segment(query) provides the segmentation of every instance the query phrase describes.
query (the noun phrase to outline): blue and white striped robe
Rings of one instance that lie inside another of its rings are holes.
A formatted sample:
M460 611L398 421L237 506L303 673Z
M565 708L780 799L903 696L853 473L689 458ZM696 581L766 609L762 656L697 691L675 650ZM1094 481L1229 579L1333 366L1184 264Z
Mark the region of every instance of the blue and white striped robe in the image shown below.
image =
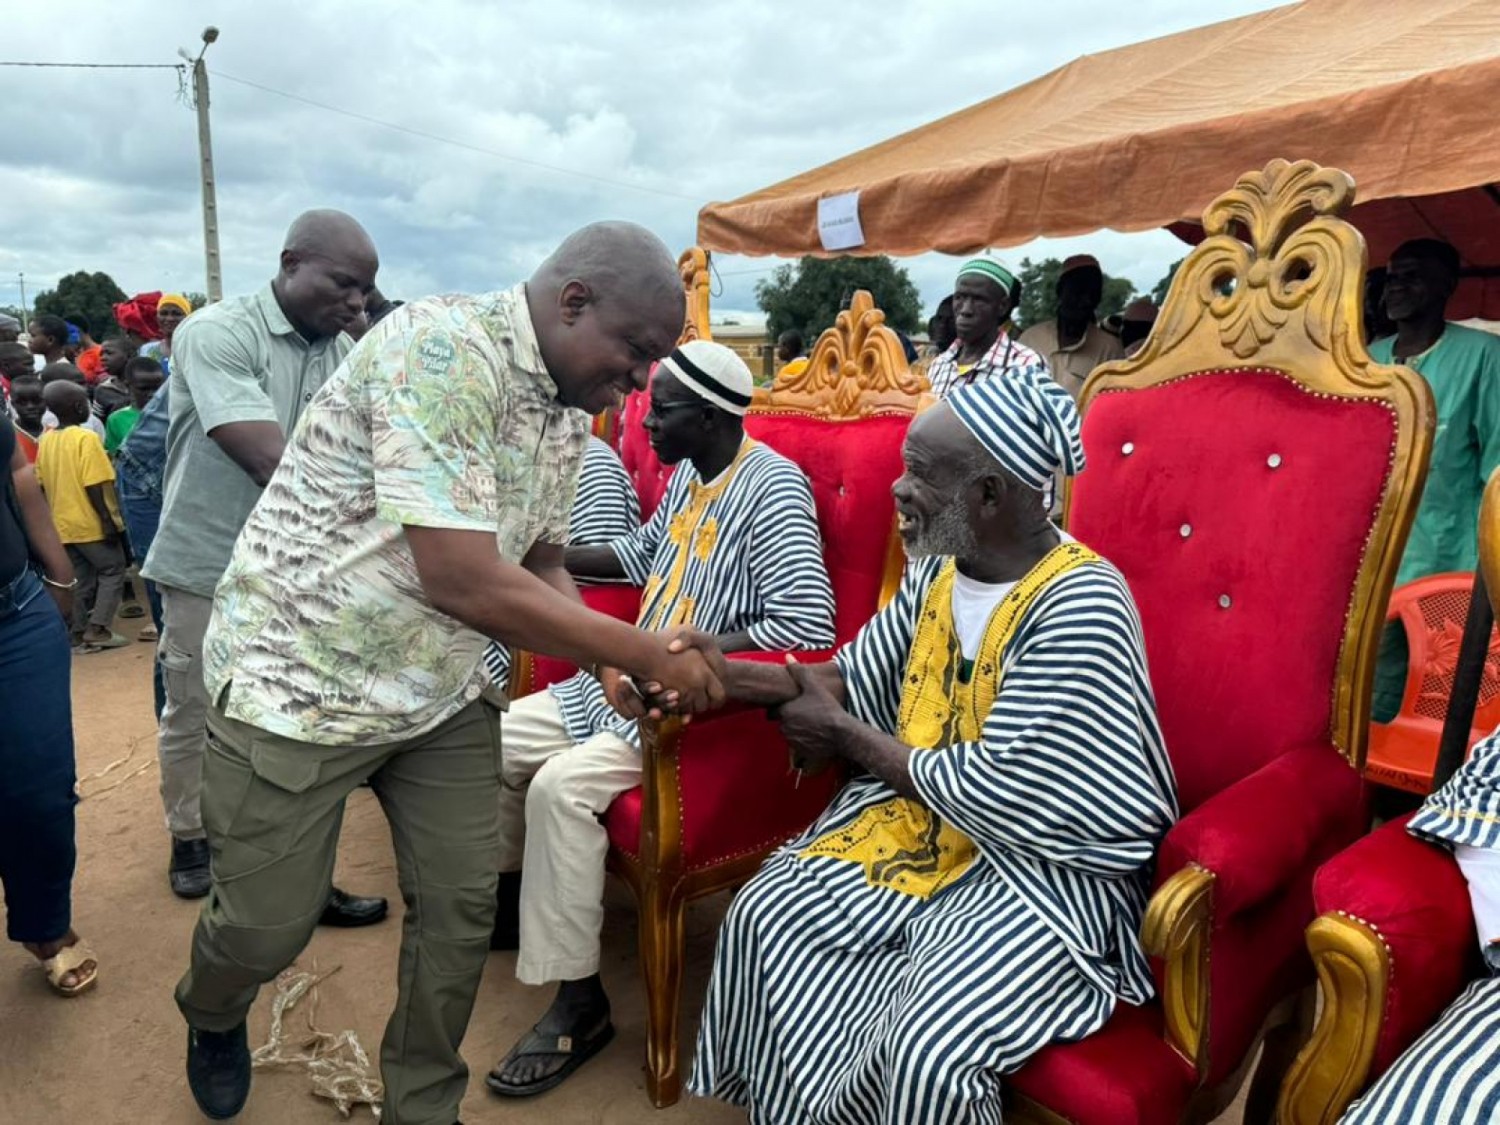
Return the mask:
M569 520L569 544L578 546L601 545L636 531L640 525L640 508L638 496L620 458L608 444L595 436L590 436L583 457L578 486ZM493 684L504 688L510 662L509 648L491 641L484 654L484 664Z
M1500 975L1475 981L1344 1116L1343 1125L1488 1125L1500 1121ZM1440 789L1428 797L1407 828L1414 835L1448 847L1463 846L1482 849L1500 849L1500 731L1477 743L1465 765ZM1500 972L1500 955L1487 945L1484 951L1492 972ZM1482 943L1500 935L1480 933Z
M980 740L911 755L910 774L924 804L973 839L982 856L953 884L925 900L867 883L862 866L827 856L799 857L804 846L897 794L870 775L850 781L811 830L776 852L737 897L724 921L698 1040L691 1091L746 1107L753 1122L769 1125L924 1125L1000 1122L1000 1079L1049 1042L1082 1038L1105 1024L1118 998L1140 1004L1153 992L1149 968L1137 938L1156 846L1176 816L1175 781L1161 740L1136 610L1120 573L1103 561L1083 564L1055 579L1023 614L1005 654L1001 684ZM904 668L924 597L944 559L912 563L897 597L837 657L852 715L894 735Z
M709 551L698 550L699 536L680 544L671 535L672 520L690 507L693 488L704 483L690 461L679 464L653 517L635 533L610 543L631 582L647 588L639 621L670 620L683 598L692 599L691 626L715 635L746 632L755 648L768 651L825 649L834 642L834 601L824 561L810 482L798 466L769 447L748 439L724 491L708 502L702 519L715 525ZM578 743L608 729L633 744L638 741L637 725L612 710L597 680L586 672L550 687L571 737ZM680 552L689 554L680 588L674 592L661 583L653 591L649 580L670 574Z

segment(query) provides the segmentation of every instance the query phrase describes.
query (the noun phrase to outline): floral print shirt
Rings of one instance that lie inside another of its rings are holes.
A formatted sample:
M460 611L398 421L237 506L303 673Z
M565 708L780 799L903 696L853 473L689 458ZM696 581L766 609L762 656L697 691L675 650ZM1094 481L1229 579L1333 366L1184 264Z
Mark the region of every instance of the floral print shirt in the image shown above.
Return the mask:
M539 353L523 285L478 297L445 295L407 304L374 327L307 406L277 470L245 526L218 591L204 649L206 684L229 717L290 739L324 745L402 741L434 729L480 695L487 681L481 662L487 639L433 607L422 589L402 525L493 532L501 558L518 564L537 541L564 543L590 422L585 413L562 406Z

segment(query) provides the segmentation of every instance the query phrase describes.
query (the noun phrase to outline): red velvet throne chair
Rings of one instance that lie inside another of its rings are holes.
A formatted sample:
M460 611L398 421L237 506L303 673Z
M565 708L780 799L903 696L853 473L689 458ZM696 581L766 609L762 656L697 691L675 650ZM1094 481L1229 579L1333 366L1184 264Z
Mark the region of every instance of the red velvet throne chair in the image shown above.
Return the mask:
M1279 1081L1309 1026L1312 968L1302 951L1302 931L1313 917L1312 880L1317 867L1364 832L1368 821L1361 775L1377 636L1426 470L1434 424L1430 392L1411 371L1372 364L1361 342L1362 237L1338 216L1353 200L1353 181L1341 171L1279 160L1245 177L1204 212L1205 239L1181 265L1152 334L1138 356L1097 369L1080 396L1087 469L1071 483L1065 509L1070 532L1120 567L1137 601L1163 730L1178 782L1181 818L1164 839L1142 933L1157 974L1159 999L1143 1008L1122 1005L1101 1032L1079 1043L1050 1046L1013 1076L1008 1088L1015 1120L1105 1125L1154 1125L1211 1119L1232 1101L1262 1043L1264 1056L1251 1088L1247 1121L1269 1120Z
M1322 1002L1313 1037L1294 1063L1282 1090L1278 1116L1283 1125L1331 1125L1437 1018L1469 982L1483 973L1467 885L1450 851L1413 838L1405 831L1409 817L1401 817L1363 838L1322 866L1313 885L1318 918L1307 928L1306 942L1317 970ZM1482 570L1493 602L1500 591L1500 477L1498 473L1487 484L1480 515L1479 540Z
M614 802L605 818L611 841L610 868L632 888L638 901L641 956L648 1001L647 1084L655 1105L672 1105L680 1095L678 1031L686 902L739 884L755 872L772 849L806 827L826 806L841 779L833 773L796 780L777 726L759 710L730 707L684 725L679 720L642 724L643 784ZM866 292L860 290L834 327L820 336L803 373L758 390L746 421L746 432L801 465L811 481L834 598L837 642L847 641L894 592L904 565L890 490L901 469L900 447L911 418L922 403L927 382L909 371L900 342ZM512 667L512 697L538 690L575 670L565 663L517 651ZM602 586L583 594L592 607L632 621L640 603L638 589ZM785 653L753 653L733 658L782 661ZM633 433L627 430L622 439L628 467Z

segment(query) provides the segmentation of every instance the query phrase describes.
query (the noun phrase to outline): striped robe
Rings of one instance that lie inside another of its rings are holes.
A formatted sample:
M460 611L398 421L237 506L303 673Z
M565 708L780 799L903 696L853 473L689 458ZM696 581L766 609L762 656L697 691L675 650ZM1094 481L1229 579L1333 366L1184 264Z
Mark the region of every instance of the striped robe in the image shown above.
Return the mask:
M735 462L715 481L704 483L690 461L679 465L654 516L638 531L611 544L630 581L645 588L638 623L649 630L685 624L718 635L746 632L755 648L772 652L826 648L834 643L833 598L825 565L810 483L800 467L768 447L746 437ZM594 676L581 673L550 688L572 738L579 743L605 730L638 744L637 724L615 713Z
M1000 1078L1050 1042L1082 1038L1104 1025L1118 999L1141 1004L1152 994L1151 974L1137 938L1156 846L1176 816L1175 783L1158 727L1137 614L1122 576L1108 563L1095 560L1055 578L1026 610L1004 652L1002 681L978 741L913 754L909 770L922 802L973 840L982 857L951 885L926 900L867 883L861 866L826 856L800 857L806 845L896 794L871 775L851 780L808 833L774 853L734 902L723 925L698 1041L690 1090L747 1108L755 1123L958 1125L1001 1121ZM945 560L927 558L911 565L898 595L837 657L852 715L894 734L906 661L924 596Z
M574 504L570 514L568 536L570 545L584 546L605 544L636 531L640 525L640 505L634 487L619 457L609 445L597 437L590 436L584 455ZM509 648L491 641L484 654L484 664L493 684L504 687L510 661Z
M1500 976L1475 981L1344 1116L1343 1125L1489 1125L1500 1120ZM1477 743L1465 765L1440 789L1429 796L1407 827L1413 835L1450 848L1500 849L1500 731ZM1486 946L1485 953L1492 972L1500 971L1500 958L1494 948ZM1500 935L1481 933L1484 942Z

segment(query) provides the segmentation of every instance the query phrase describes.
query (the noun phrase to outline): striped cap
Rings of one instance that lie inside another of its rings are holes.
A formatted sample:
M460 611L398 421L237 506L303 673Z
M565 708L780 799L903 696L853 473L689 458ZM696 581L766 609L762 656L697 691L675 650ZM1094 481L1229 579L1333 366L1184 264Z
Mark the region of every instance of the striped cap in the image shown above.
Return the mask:
M1015 276L996 259L985 257L979 257L971 260L963 265L958 272L957 277L961 278L968 275L982 276L997 283L1008 295L1012 292L1016 283Z
M692 340L679 345L660 364L688 389L712 405L732 414L745 415L751 402L754 386L753 377L747 365L732 349L720 344L704 340Z
M1085 462L1078 412L1069 394L1047 375L1021 369L971 384L952 393L946 400L957 417L1004 469L1030 488L1043 492L1058 469L1070 477L1083 469Z

